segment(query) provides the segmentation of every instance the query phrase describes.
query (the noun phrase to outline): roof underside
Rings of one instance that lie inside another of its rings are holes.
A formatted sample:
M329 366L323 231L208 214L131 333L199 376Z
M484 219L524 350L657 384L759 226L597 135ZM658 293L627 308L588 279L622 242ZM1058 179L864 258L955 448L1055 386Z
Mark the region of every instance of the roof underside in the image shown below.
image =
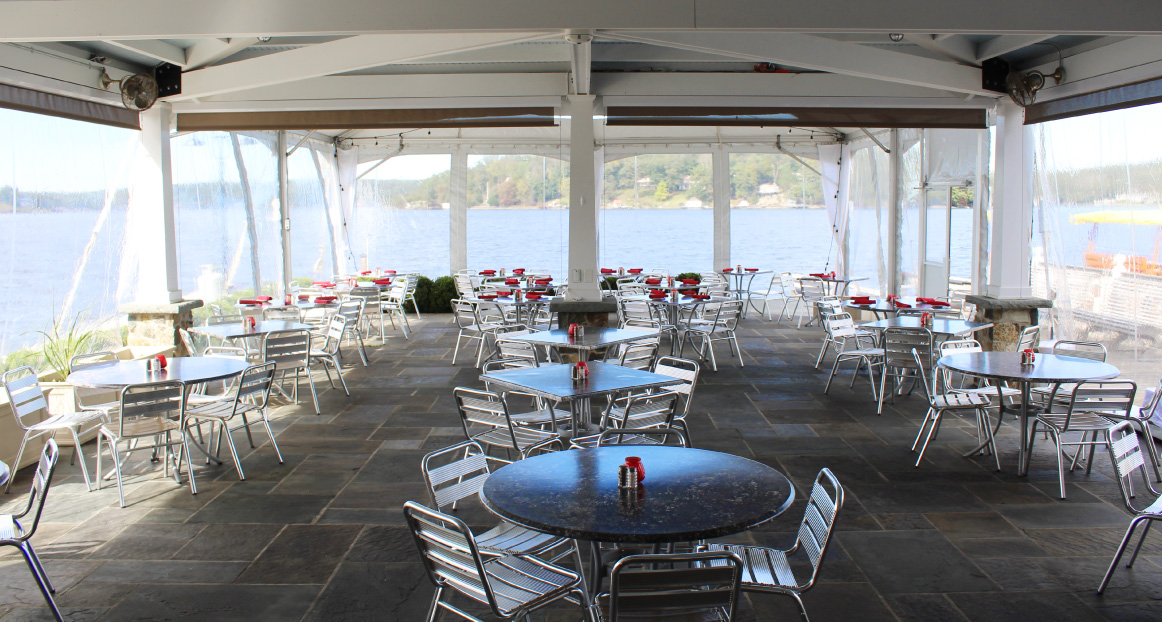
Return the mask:
M1030 0L1017 8L1000 0L970 3L928 0L929 11L917 11L909 0L869 3L852 0L826 0L794 7L733 0L643 0L639 2L538 3L534 8L522 0L496 0L485 7L447 0L417 2L356 0L331 5L303 0L252 0L242 8L227 0L187 3L176 0L44 1L5 1L5 20L0 25L0 82L98 101L118 101L97 86L102 68L117 78L168 63L183 67L182 94L167 98L176 114L416 109L561 108L562 97L577 93L598 95L602 106L713 108L992 108L1001 95L981 87L981 63L999 57L1017 70L1065 68L1065 82L1045 87L1038 99L1049 99L1162 75L1162 5L1142 5L1131 12L1095 12L1086 0ZM738 141L817 136L833 142L860 128L718 128L667 130L655 128L605 128L604 141L685 139ZM540 142L563 128L523 128L517 132L435 130L431 138L500 140L521 135ZM399 135L401 130L336 128L314 133L358 142Z

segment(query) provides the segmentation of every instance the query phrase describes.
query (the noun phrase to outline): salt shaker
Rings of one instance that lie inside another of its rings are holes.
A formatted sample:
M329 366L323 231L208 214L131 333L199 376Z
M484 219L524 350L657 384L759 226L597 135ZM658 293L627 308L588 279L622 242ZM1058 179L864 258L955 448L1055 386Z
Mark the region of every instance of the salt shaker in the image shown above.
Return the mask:
M635 469L623 464L618 466L618 487L622 489L635 489L638 485L638 475L636 469Z

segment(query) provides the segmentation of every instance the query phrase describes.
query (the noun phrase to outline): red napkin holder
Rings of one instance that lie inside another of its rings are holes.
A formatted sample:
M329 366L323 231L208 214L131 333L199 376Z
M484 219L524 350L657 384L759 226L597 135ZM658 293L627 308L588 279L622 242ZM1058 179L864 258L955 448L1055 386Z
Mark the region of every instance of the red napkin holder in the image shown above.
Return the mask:
M722 270L724 273L728 273L733 272L734 269L732 268L725 268Z
M637 268L631 268L626 271L630 274L639 274L643 272L643 269Z
M600 273L606 275L612 274L615 272L613 269L603 268L601 270L600 268Z
M760 269L756 268L745 268L745 271L750 272L756 272Z
M496 274L496 270L483 270L479 272L480 275L491 276Z
M680 282L685 285L697 285L700 281L696 279L681 279Z
M661 284L661 280L657 278L649 278L645 280L645 284L650 285L659 285Z
M523 275L526 271L527 270L522 268L520 269L513 269L512 272L515 275Z

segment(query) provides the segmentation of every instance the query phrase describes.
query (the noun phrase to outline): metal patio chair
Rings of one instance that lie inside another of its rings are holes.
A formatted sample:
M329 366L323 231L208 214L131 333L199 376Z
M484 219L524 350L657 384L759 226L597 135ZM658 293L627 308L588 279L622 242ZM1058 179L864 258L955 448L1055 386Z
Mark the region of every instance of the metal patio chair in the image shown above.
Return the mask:
M494 461L503 466L507 461L487 455L482 447L474 441L465 441L427 454L422 459L421 468L430 499L435 509L442 512L454 511L458 503L468 499L476 499L491 473L490 461ZM511 554L528 554L540 556L554 563L572 555L581 569L579 553L574 540L561 538L523 527L501 520L498 525L474 536L483 555L500 556Z
M277 320L294 322L299 323L302 321L302 312L298 307L292 306L284 306L282 307L267 307L262 309L262 318L264 321L271 320Z
M332 388L337 388L331 375L331 368L334 370L346 395L351 396L342 373L342 367L340 361L340 347L343 336L347 331L352 319L337 314L331 317L327 325L327 331L322 335L323 339L322 345L315 347L320 335L314 335L314 339L309 352L310 362L321 364Z
M480 620L451 603L447 598L452 591L487 606L493 615L506 622L526 622L530 613L571 595L584 602L585 583L581 574L528 555L506 555L485 561L470 528L457 517L430 509L413 501L404 503L404 514L419 551L429 578L436 588L426 622L434 622L442 609L467 620Z
M178 485L182 484L180 471L183 461L187 466L191 494L198 494L185 428L185 385L177 380L128 386L121 390L119 415L114 422L103 424L99 431L99 438L108 446L117 483L120 506L125 507L122 467L132 452L145 449L154 451L161 450L164 471L167 475L172 463L173 476ZM99 440L98 444L96 481L98 489L102 488L103 476L101 470L102 454ZM124 455L118 448L121 443L125 445ZM179 445L182 451L174 451Z
M692 318L687 321L678 351L679 355L683 354L686 342L696 340L700 360L709 360L712 371L718 371L713 345L717 341L727 341L730 346L731 355L737 355L740 367L745 366L736 334L737 325L741 316L743 301L731 300L711 307L699 318Z
M28 502L23 511L18 514L10 514L0 515L0 546L13 546L19 550L52 613L57 621L63 622L63 618L52 596L56 591L31 543L31 539L35 534L59 459L59 451L54 439L48 439L43 448L29 491Z
M1097 595L1103 594L1114 572L1132 537L1139 526L1144 525L1137 544L1126 567L1132 568L1137 556L1154 521L1162 521L1162 494L1154 488L1145 470L1145 459L1142 454L1138 438L1130 422L1124 420L1107 431L1109 442L1108 449L1117 478L1124 505L1134 517L1129 524L1109 567L1097 589ZM1139 470L1143 485L1154 497L1136 505L1132 481L1132 475Z
M727 622L733 621L745 562L736 554L728 551L700 551L688 553L631 555L623 558L611 567L610 592L597 595L595 607L602 622L661 621L689 620Z
M801 595L810 589L816 581L820 567L833 533L837 516L844 503L844 489L830 470L824 467L817 475L809 497L803 520L800 525L795 543L789 550L777 550L763 547L714 543L707 546L709 551L728 551L734 553L744 560L742 591L789 595L796 601L804 622L810 622ZM799 552L805 554L809 570L805 573L792 566L789 558Z
M108 389L74 387L75 407L77 411L100 411L104 413L107 420L120 404L116 398L116 391ZM106 351L86 354L80 354L73 356L69 363L69 374L89 367L120 361L114 352Z
M211 424L211 438L216 439L217 447L216 455L220 455L221 439L225 437L240 480L246 480L232 433L239 429L245 430L251 448L255 448L250 426L261 422L265 428L280 465L284 461L270 426L267 409L275 372L275 362L267 362L262 364L251 366L243 371L231 392L216 400L188 406L186 412L188 427L193 428L207 422ZM230 427L234 417L241 417L241 425ZM253 413L259 418L255 421L249 421L246 415ZM214 436L213 429L215 424L219 426L218 435Z
M937 434L945 414L949 412L974 411L976 422L978 440L981 444L978 450L970 451L966 456L982 451L988 450L993 456L996 462L997 472L1001 467L993 436L993 430L987 411L990 403L986 396L976 393L948 392L948 372L942 368L933 368L931 386L926 374L920 374L929 403L927 412L911 449L914 453L920 446L918 457L914 466L918 467L930 442ZM923 363L917 350L913 350L913 355L918 368L923 368ZM940 392L943 384L944 392Z
M291 399L297 404L299 377L303 372L308 382L316 415L321 413L317 392L311 372L310 333L304 330L266 334L263 344L263 362L275 362L280 384L285 384L288 374L294 373ZM287 395L285 390L280 389L281 394Z
M364 317L365 298L354 298L340 302L334 314L351 319L347 326L344 338L349 343L353 341L357 344L360 357L362 362L365 367L369 365L362 333L360 327ZM325 317L318 323L321 327L327 322ZM340 357L342 352L340 348Z
M824 319L826 338L824 348L830 343L835 353L835 358L825 386L824 394L828 394L830 386L842 362L853 361L857 363L849 386L853 387L861 368L866 366L874 400L878 399L876 387L875 367L884 368L884 349L876 346L876 335L866 332L861 332L855 325L850 314L840 313ZM848 348L849 343L854 343L854 348ZM823 355L821 350L820 361Z
M1039 412L1033 421L1029 436L1029 445L1025 461L1030 462L1038 424L1046 428L1055 444L1057 457L1060 498L1066 499L1064 471L1065 447L1076 447L1077 451L1071 460L1071 471L1075 468L1082 450L1088 446L1089 453L1086 463L1086 473L1091 473L1096 445L1103 445L1108 448L1110 444L1109 432L1115 425L1114 416L1123 421L1130 418L1136 392L1136 384L1130 381L1096 381L1079 383L1072 389L1066 413ZM1081 434L1079 441L1064 441L1061 436L1075 431Z
M603 431L598 437L596 447L619 445L669 445L687 448L691 446L687 435L684 430L676 428L651 428L645 429L637 428L623 429L616 428ZM570 446L571 450L584 448L579 446Z
M5 493L9 491L20 467L24 451L30 441L43 437L53 439L60 430L68 430L73 436L73 463L79 458L82 473L87 489L92 490L91 480L81 448L81 437L100 428L107 420L108 413L116 409L97 409L55 414L51 412L35 371L31 367L25 366L5 372L1 378L16 422L24 430L15 461L11 465L12 473L5 487Z
M643 393L620 398L614 401L615 406L605 411L602 416L601 427L606 428L633 430L657 428L673 428L675 416L678 410L682 395L674 390L654 393ZM600 440L600 434L573 437L570 442L570 448L583 448L597 446Z
M505 399L498 393L458 387L453 391L466 440L477 442L483 446L504 448L507 453L513 449L521 460L537 452L563 449L561 438L557 433L520 425L516 423L510 413ZM471 426L484 426L486 430L472 433Z
M480 367L483 358L487 337L494 334L496 329L503 325L502 321L483 322L480 317L476 305L462 300L456 299L451 301L452 312L459 331L454 349L452 364L455 364L462 340L478 340L475 366Z
M893 403L896 395L902 387L904 379L916 382L916 376L924 376L933 365L933 334L926 328L888 328L883 331L881 342L884 352L884 368L881 374L877 410L877 414L882 414L882 408L887 390L887 378L892 378L892 387L891 391ZM921 362L918 366L912 350L919 352Z
M502 396L506 404L510 403L509 397L526 398L532 401L532 410L513 412L510 404L510 419L518 426L531 426L557 433L559 425L569 423L571 416L569 409L557 409L552 402L539 396L520 391L510 390L495 391ZM486 374L495 371L528 368L527 360L520 359L494 359L484 364L481 372ZM484 381L485 391L494 391L488 381Z

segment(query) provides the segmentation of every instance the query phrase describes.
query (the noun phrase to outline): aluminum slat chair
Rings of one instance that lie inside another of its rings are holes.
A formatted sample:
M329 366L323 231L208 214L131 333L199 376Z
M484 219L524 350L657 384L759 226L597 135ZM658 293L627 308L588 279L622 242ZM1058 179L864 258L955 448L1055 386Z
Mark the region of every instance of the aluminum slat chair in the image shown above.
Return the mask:
M920 445L919 455L914 466L918 467L930 442L937 434L946 412L973 410L976 416L977 435L980 447L967 453L965 457L986 449L993 455L996 462L997 471L1001 470L998 453L996 449L991 423L986 410L990 403L986 396L975 393L948 392L947 387L948 383L947 370L934 368L932 382L930 386L926 374L921 375L929 402L929 406L911 449L914 453ZM923 367L919 352L913 349L913 354L917 367ZM942 383L946 392L940 392ZM919 445L922 437L923 444ZM927 428L927 435L923 434Z
M333 367L346 395L351 396L342 373L342 367L340 363L340 347L343 336L350 329L351 318L346 317L335 314L328 322L323 345L317 348L312 345L309 354L311 363L317 363L321 364L328 378L329 383L333 388L337 388L331 375L330 371Z
M1060 383L1030 388L1030 398L1046 411L1061 410L1068 407L1071 392L1076 387L1076 383ZM1107 359L1107 350L1103 344L1096 342L1074 341L1062 340L1054 343L1051 350L1052 355L1068 356L1103 362ZM1037 345L1030 346L1035 349Z
M460 348L461 340L478 340L475 366L479 367L482 363L487 337L494 334L496 329L503 325L503 321L490 322L486 323L481 321L476 305L459 299L455 299L450 301L455 322L459 330L454 350L452 363L454 366Z
M168 474L172 453L173 475L178 484L182 484L180 470L183 461L187 464L191 494L198 494L185 429L185 385L178 380L126 386L121 392L119 415L116 422L101 425L99 436L107 444L113 464L121 507L125 507L122 467L132 452L143 449L163 449L164 472ZM99 441L97 455L97 488L102 488L101 459L101 449ZM126 443L125 457L117 450L120 443ZM181 445L182 451L176 453L173 448ZM150 445L141 443L150 440Z
M621 352L616 359L616 363L623 367L640 370L648 370L652 368L658 353L659 345L656 339L653 343L643 342L639 342L624 344Z
M80 387L74 387L75 407L77 411L101 411L107 420L119 405L116 395L116 391L108 389L99 389ZM120 361L114 352L106 351L86 354L80 354L73 356L69 363L69 370L70 374L77 371L97 365ZM114 399L101 401L101 397L111 397Z
M797 314L798 302L801 300L807 310L808 326L817 319L815 315L816 309L816 303L824 298L828 296L828 289L826 284L820 279L816 277L804 277L799 279L799 294L793 314ZM801 316L796 327L800 329L803 325L803 319Z
M727 551L700 551L691 553L630 555L619 560L611 570L609 592L598 595L595 606L602 622L687 620L731 622L739 599L743 561L738 555Z
M877 414L882 414L882 408L887 389L887 378L892 377L892 388L891 392L893 401L904 379L916 380L916 375L924 376L932 366L933 350L933 335L927 328L888 328L883 331L881 345L884 350L884 368L881 374L877 410ZM918 366L912 353L915 349L920 355L922 364Z
M741 348L737 340L736 331L744 302L739 300L731 300L710 307L701 319L692 318L687 322L678 351L679 355L683 354L686 341L699 340L698 352L701 360L709 359L712 371L718 371L713 347L714 341L727 341L730 346L732 355L737 355L740 367L744 366Z
M1038 424L1044 426L1048 431L1056 447L1060 493L1061 500L1066 498L1064 470L1064 448L1068 446L1078 447L1071 461L1071 471L1075 468L1082 449L1088 445L1089 454L1086 464L1086 474L1091 473L1096 445L1110 446L1109 432L1116 422L1107 417L1107 413L1123 421L1130 418L1137 387L1132 381L1097 381L1079 383L1072 389L1067 411L1063 413L1039 413L1033 421L1029 436L1029 445L1026 454L1026 471L1031 458ZM1063 441L1061 436L1071 432L1081 432L1080 440L1073 442Z
M682 395L674 390L656 393L645 393L628 396L615 401L619 406L616 410L610 409L603 413L601 428L631 429L670 428L674 427L674 418ZM569 448L577 449L597 446L600 440L601 434L572 437Z
M491 472L489 461L495 461L505 465L510 462L487 455L479 444L473 441L466 441L427 454L422 459L421 468L433 507L442 512L455 510L458 503L469 498L477 498ZM493 556L516 554L528 554L541 556L552 563L573 555L578 568L582 568L580 554L574 540L562 538L526 528L502 520L498 525L474 537L483 554Z
M823 321L827 335L815 367L821 362L829 342L835 353L835 359L825 386L824 394L828 393L833 379L838 371L840 364L846 361L857 361L850 386L853 387L860 370L866 365L873 394L873 401L878 399L874 369L884 366L884 349L876 346L875 335L857 328L849 313L839 313L825 317ZM855 349L848 349L848 344L854 339Z
M1151 527L1153 521L1162 521L1162 496L1153 486L1145 469L1145 461L1134 429L1129 421L1124 421L1114 426L1108 431L1109 441L1108 450L1113 463L1124 505L1134 517L1131 521L1105 575L1097 589L1097 595L1103 594L1126 548L1139 525L1145 524L1136 546L1126 567L1131 569ZM1133 502L1135 495L1131 479L1135 471L1139 471L1144 486L1154 497L1146 506L1140 507Z
M292 306L286 306L282 307L267 307L262 310L262 317L263 321L273 320L288 321L299 323L302 322L302 312L298 307Z
M267 409L275 372L275 362L267 362L262 364L251 366L243 371L232 392L214 401L187 407L186 415L189 428L197 427L204 422L211 422L211 438L215 438L213 432L213 424L219 424L216 455L220 453L222 435L226 438L240 480L246 480L232 434L237 429L244 429L251 447L255 448L250 426L260 421L264 426L280 464L283 460L269 422ZM235 416L241 417L242 422L239 426L229 427ZM248 413L257 413L258 421L250 422L246 417Z
M504 448L506 452L514 449L522 460L538 451L546 451L554 447L558 450L564 449L561 439L557 433L541 430L526 426L517 425L510 413L505 399L498 393L471 389L464 387L457 387L453 391L466 440L475 441L483 446ZM473 434L469 428L474 425L486 426L487 430Z
M80 437L100 428L107 420L107 410L86 410L69 413L53 414L48 408L48 404L35 372L31 367L25 366L4 373L0 380L3 384L16 422L24 432L15 461L11 466L11 475L5 487L5 493L9 491L19 469L24 451L29 441L45 436L52 440L60 430L69 430L73 437L73 463L79 458L83 477L88 490L92 490L91 480L81 448Z
M21 513L0 515L0 546L14 546L19 550L56 620L63 622L63 618L52 596L56 591L30 541L35 534L59 459L59 451L54 439L49 439L43 449L31 485L27 504ZM30 517L23 525L20 520Z
M527 555L508 555L484 561L474 537L467 525L457 517L433 510L412 501L404 503L404 514L419 551L429 578L436 588L427 617L427 622L434 622L442 609L467 620L480 620L454 605L444 596L450 590L489 607L492 613L503 621L525 621L530 613L566 597L575 596L580 603L586 602L584 578L578 573Z
M816 477L795 543L788 551L754 546L711 543L706 548L711 551L729 551L739 556L744 561L742 591L789 595L796 601L804 622L810 622L801 595L810 589L816 581L820 567L833 533L837 516L844 503L844 489L830 470L823 467ZM800 581L787 558L800 551L805 552L810 568L810 574Z
M298 403L298 383L300 372L304 372L310 389L316 414L321 414L316 390L310 368L310 333L305 330L292 331L266 334L263 344L263 362L274 362L276 371L280 376L280 382L285 383L288 372L294 371L293 396L294 403Z
M598 437L596 447L619 445L672 445L687 448L691 446L684 430L677 428L660 428L638 429L632 428L630 429L611 429L603 431ZM571 445L570 449L581 449L585 447Z
M568 409L557 410L551 401L532 394L513 390L497 391L507 403L510 396L515 396L532 400L534 410L521 412L510 412L510 417L515 425L536 427L556 433L560 424L570 422L571 414ZM486 374L493 371L527 368L527 362L520 359L498 359L487 362L482 368L482 373ZM493 391L489 382L485 381L485 391Z
M401 320L399 325L406 340L410 338L410 325L405 308L408 293L406 285L398 280L389 288L383 291L380 297L380 305L381 315L387 315L393 329L397 327L395 321L397 317Z
M1012 403L1020 398L1021 390L1003 385L994 386L990 380L981 378L976 379L982 386L967 388L963 386L970 376L961 375L958 385L948 384L948 391L956 393L971 393L983 395L991 401L996 398L1007 399ZM979 342L973 339L943 341L938 348L940 357L958 353L982 353L983 349ZM996 404L990 406L995 408Z
M348 342L355 341L358 346L359 354L362 362L365 367L369 365L362 333L359 328L364 316L365 298L355 298L342 301L336 310L334 315L340 315L351 319L346 329L345 338ZM327 318L322 318L319 324L324 325ZM340 357L343 355L340 347Z

